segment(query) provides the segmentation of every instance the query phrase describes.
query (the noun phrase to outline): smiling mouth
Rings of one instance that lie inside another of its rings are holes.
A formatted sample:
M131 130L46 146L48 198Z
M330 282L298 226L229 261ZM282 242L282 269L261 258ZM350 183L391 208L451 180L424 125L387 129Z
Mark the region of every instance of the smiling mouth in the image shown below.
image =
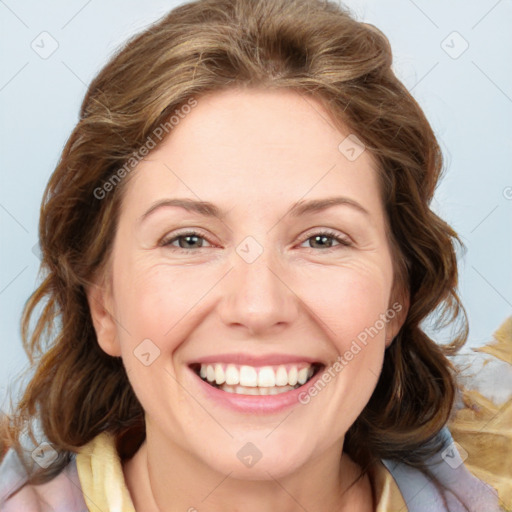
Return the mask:
M306 384L325 366L321 363L288 364L284 365L256 367L221 363L208 364L194 363L189 366L198 377L211 386L225 392L244 395L278 395L299 388Z

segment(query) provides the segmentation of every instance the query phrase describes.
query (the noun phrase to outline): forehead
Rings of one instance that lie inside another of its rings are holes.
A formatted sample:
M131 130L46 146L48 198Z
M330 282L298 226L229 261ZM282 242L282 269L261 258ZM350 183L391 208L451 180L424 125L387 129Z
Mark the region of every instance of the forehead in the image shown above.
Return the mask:
M311 199L342 194L367 203L380 203L375 160L369 152L353 143L353 134L336 128L329 114L318 100L290 90L229 89L199 97L196 106L183 116L167 138L137 166L125 200L142 203L165 196L177 195L231 205L266 208L294 202L301 198ZM355 153L345 153L350 144L355 147Z

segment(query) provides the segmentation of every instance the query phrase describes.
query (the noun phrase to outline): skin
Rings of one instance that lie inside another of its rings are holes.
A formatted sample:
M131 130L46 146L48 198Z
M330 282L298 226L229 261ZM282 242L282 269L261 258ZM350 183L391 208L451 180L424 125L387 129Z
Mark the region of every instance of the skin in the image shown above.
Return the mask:
M99 344L106 353L122 358L135 392L145 411L147 438L135 456L124 465L126 481L137 510L152 511L251 511L340 510L363 511L374 510L368 476L344 493L360 472L359 466L342 452L345 433L365 407L376 385L386 350L402 324L408 304L352 359L320 393L306 405L297 404L279 413L257 415L232 411L207 399L187 364L202 357L223 353L302 355L328 364L347 351L358 335L392 307L392 256L385 232L385 213L380 199L375 162L368 150L351 162L337 148L349 133L336 130L320 103L290 90L231 89L199 97L197 106L172 130L171 135L136 167L126 187L108 273L87 292ZM140 217L159 200L178 197L209 201L226 211L222 219L204 217L177 207L160 207L141 222ZM358 202L368 213L344 204L295 218L286 213L296 201L342 196ZM241 258L235 248L250 235L264 250L252 264ZM161 350L159 356L147 367L134 354L135 348L147 338ZM263 457L251 468L242 464L235 454L249 441L258 447ZM322 246L313 236L328 229L353 244L347 247L330 237ZM192 227L202 237L190 243L175 237L183 232ZM158 245L165 237L172 245Z

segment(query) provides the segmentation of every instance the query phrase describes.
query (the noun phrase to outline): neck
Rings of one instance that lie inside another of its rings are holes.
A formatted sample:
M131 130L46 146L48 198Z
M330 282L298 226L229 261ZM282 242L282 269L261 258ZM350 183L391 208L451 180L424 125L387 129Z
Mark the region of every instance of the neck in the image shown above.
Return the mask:
M199 512L204 509L213 512L233 512L241 510L252 512L264 510L271 512L294 512L298 510L314 510L320 512L368 512L373 510L372 492L369 479L366 474L353 485L361 473L361 468L345 454L338 456L342 451L342 446L333 446L330 450L286 475L277 477L266 471L268 478L255 480L242 479L219 473L156 432L149 435L134 456L124 464L125 479L136 510L151 512L173 512L178 511Z

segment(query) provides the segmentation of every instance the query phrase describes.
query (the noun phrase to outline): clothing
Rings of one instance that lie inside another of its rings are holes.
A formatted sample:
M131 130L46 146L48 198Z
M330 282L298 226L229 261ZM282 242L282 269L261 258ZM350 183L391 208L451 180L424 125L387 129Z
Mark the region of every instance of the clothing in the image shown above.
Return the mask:
M129 493L125 484L121 462L116 451L113 437L107 433L102 433L81 449L58 478L53 480L50 486L42 491L38 489L49 485L26 487L12 499L5 502L1 508L2 512L39 511L47 503L47 510L58 512L136 512ZM431 512L436 511L463 512L464 508L453 495L448 495L448 508L445 508L437 491L420 472L406 466L388 461L383 461L370 468L369 475L376 501L376 512L404 511L415 512ZM441 469L437 473L445 485L449 483L450 487L462 495L475 512L500 512L494 492L482 482L471 475L463 464L454 470L442 460ZM8 467L22 478L23 473L15 456L11 451L1 465L0 474L4 477L8 472ZM445 429L442 434L450 436L449 430Z
M485 386L479 390L466 389L463 395L465 405L459 408L454 418L439 434L446 440L445 449L428 459L429 466L445 488L446 507L437 489L422 472L402 463L386 460L377 463L368 470L376 503L375 512L491 512L512 511L512 398L508 397L504 404L497 405L483 394ZM103 432L80 449L61 473L48 483L40 486L24 486L26 474L14 451L10 449L0 464L0 512L135 512L129 491L125 484L121 462L111 435ZM484 347L480 352L503 361L512 368L512 317L494 334L498 342ZM490 366L493 374L497 371L490 359L483 366Z

